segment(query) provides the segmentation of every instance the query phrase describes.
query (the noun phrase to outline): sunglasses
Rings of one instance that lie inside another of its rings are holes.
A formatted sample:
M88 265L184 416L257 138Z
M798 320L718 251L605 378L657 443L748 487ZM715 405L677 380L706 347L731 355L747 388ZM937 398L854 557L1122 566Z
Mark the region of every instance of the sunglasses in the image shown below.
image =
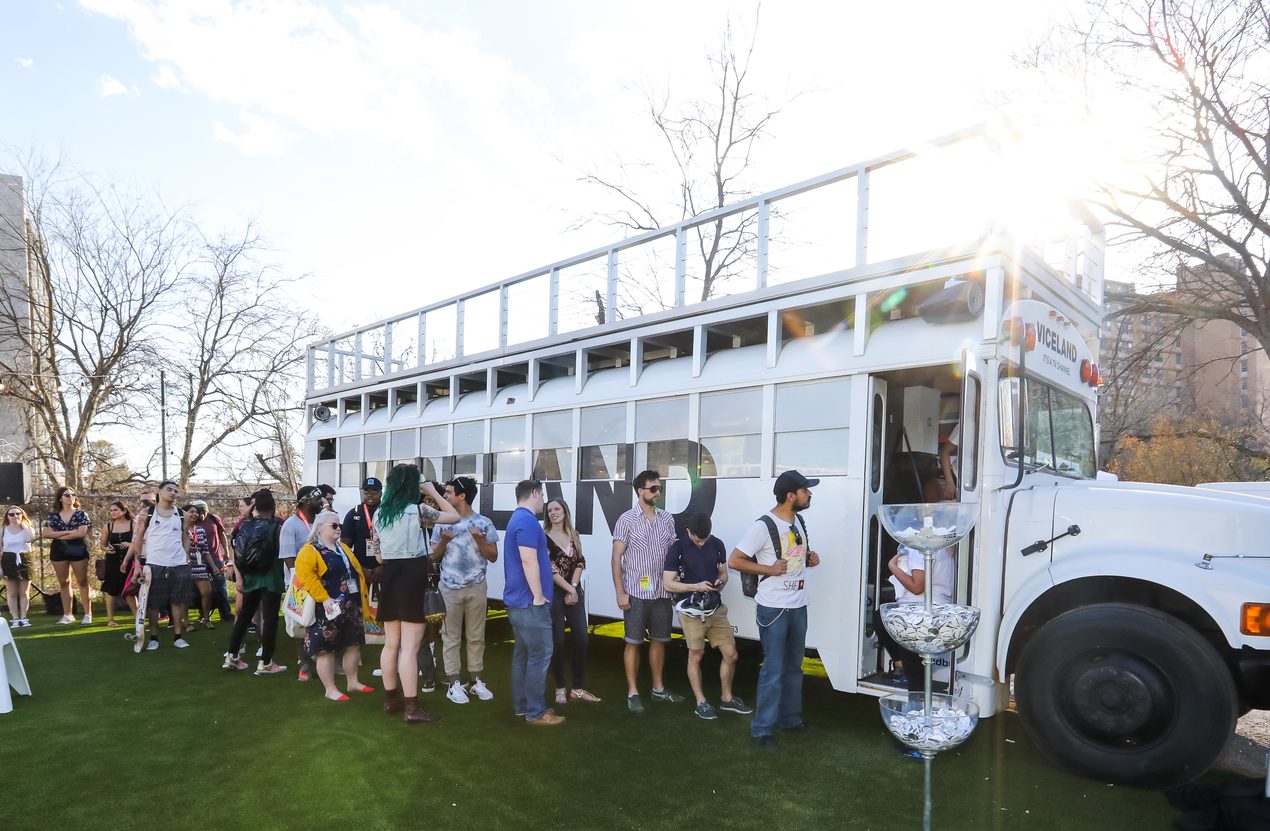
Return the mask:
M21 517L22 515L21 513L17 512L9 512L6 517Z
M659 493L663 489L661 485L653 485L642 489L647 490L653 493Z
M327 526L338 530L342 527L340 523L329 523Z

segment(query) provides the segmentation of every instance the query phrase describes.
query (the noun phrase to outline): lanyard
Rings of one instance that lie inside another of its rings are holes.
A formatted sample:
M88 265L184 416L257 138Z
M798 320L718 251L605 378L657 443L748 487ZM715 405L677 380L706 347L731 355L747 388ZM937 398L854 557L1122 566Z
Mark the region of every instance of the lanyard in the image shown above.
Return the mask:
M374 533L375 527L371 511L367 505L363 502L363 514L368 531L368 536Z
M311 525L304 515L302 511L297 509L295 515L299 517L306 526L306 530L311 531Z

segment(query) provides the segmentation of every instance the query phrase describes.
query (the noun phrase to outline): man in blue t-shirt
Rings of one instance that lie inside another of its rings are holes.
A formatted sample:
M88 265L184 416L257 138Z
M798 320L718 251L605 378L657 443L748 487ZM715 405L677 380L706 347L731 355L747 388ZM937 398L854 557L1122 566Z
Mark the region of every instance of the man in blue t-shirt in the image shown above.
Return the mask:
M531 724L553 726L566 720L546 707L544 689L553 647L553 636L550 606L552 599L552 575L545 534L537 519L544 506L542 484L534 480L523 480L517 484L515 492L518 505L509 522L504 535L504 562L505 576L504 601L515 638L511 685L515 712Z
M727 616L727 608L718 600L718 594L728 579L727 552L722 542L711 534L712 523L708 514L698 513L688 517L685 530L668 550L663 570L663 586L666 591L681 595L680 622L689 652L688 678L696 700L695 715L706 720L716 719L718 715L703 693L701 664L707 639L720 653L721 710L742 714L752 713L752 708L733 695L732 686L738 656L734 633ZM694 595L706 602L693 603Z

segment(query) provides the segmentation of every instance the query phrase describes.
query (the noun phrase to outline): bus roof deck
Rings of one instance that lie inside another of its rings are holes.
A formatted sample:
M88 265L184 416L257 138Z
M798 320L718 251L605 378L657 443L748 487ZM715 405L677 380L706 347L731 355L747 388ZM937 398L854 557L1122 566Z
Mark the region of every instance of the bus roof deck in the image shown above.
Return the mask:
M989 199L975 212L967 195L990 193L992 161L1008 150L984 127L940 138L921 149L899 151L744 200L670 226L597 249L333 337L308 348L307 395L310 404L366 411L449 396L452 408L462 393L526 384L530 395L547 379L573 374L579 391L590 371L630 365L633 374L662 357L693 355L697 371L712 351L766 343L769 367L790 337L844 325L853 331L855 353L862 354L872 320L898 318L951 279L973 279L982 283L987 302L983 322L984 340L996 338L1002 300L1028 295L1068 310L1085 338L1095 341L1101 315L1104 236L1100 223L1078 207L1056 235L1036 244L1016 239ZM705 259L693 249L716 233L745 236L734 261L714 274L715 285L704 300Z

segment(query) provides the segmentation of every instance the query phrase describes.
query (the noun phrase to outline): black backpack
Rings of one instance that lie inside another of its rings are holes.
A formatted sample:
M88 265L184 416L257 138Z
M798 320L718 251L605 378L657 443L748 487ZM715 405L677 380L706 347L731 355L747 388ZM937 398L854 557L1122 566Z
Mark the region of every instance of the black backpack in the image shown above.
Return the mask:
M741 584L743 595L752 599L757 595L759 584L762 580L767 579L768 575L762 575L746 572L741 572ZM765 514L759 518L767 527L773 546L773 550L778 558L782 549L779 532L774 522L768 515ZM807 538L807 531L805 523L800 514L795 514L796 520L794 531L796 544L802 544ZM757 557L751 556L746 558L751 562L757 562ZM798 537L801 528L801 539Z
M233 539L236 566L240 572L246 575L266 575L278 561L277 529L279 522L274 518L266 519L257 517L247 519L240 525Z

